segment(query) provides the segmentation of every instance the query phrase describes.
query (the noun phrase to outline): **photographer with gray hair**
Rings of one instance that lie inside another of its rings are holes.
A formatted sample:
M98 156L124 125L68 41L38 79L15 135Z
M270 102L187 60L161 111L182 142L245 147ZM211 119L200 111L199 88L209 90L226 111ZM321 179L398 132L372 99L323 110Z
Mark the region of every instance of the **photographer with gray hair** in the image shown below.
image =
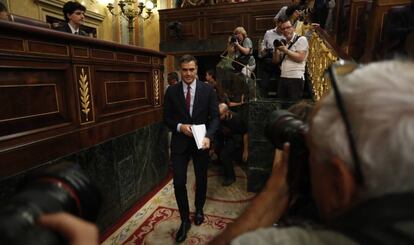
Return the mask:
M275 228L271 227L286 211L290 197L290 186L287 180L291 169L291 161L287 160L294 155L293 147L294 143L285 144L282 160L275 159L273 171L264 189L252 202L245 212L221 234L213 240L212 244L292 244L341 244L345 245L366 244L414 244L414 153L413 149L414 139L414 63L406 61L386 61L367 65L357 69L346 75L340 73L353 70L353 66L346 63L332 66L330 73L333 87L329 94L317 105L310 120L310 127L304 137L309 153L310 180L313 198L318 208L320 216L325 222L323 227L315 228L296 226ZM302 163L302 169L308 163Z

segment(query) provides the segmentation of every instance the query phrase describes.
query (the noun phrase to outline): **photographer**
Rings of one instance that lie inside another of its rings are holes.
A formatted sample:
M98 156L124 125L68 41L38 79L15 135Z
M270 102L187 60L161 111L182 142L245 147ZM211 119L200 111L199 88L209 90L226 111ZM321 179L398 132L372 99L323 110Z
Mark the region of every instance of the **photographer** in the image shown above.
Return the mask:
M286 38L287 43L285 44L281 42L276 45L273 55L273 62L276 64L280 64L281 70L281 75L278 86L278 97L281 99L295 101L300 100L303 95L306 61L309 46L306 37L300 36L294 32L293 26L290 20L285 19L282 20L281 29L285 38Z
M247 37L247 33L243 27L237 27L234 31L232 36L229 37L230 53L234 50L234 56L236 61L244 65L242 66L239 64L235 66L241 66L241 71L245 76L250 77L251 73L256 67L255 60L253 56L253 44L250 38Z
M306 140L309 149L310 173L312 188L312 193L318 207L320 216L326 221L324 228L312 229L308 227L270 228L273 222L277 221L286 209L289 198L289 186L287 182L289 145L285 144L282 161L277 162L263 192L258 195L244 213L221 234L213 240L212 244L253 244L341 244L345 245L366 244L414 244L414 213L412 208L414 204L414 180L412 176L414 169L412 145L414 141L414 111L413 106L414 81L413 62L386 61L368 65L340 78L340 70L352 70L348 65L331 68L331 80L339 80L336 87L318 105L310 121L310 127ZM250 231L254 231L240 236L239 235Z
M263 40L259 48L259 56L262 60L263 71L260 84L262 91L262 93L265 97L268 94L270 85L269 81L272 77L277 80L280 75L280 67L272 62L272 58L274 50L274 44L275 40L280 40L284 39L284 37L280 27L282 18L278 19L274 19L275 24L275 28L266 31L265 36L264 34Z

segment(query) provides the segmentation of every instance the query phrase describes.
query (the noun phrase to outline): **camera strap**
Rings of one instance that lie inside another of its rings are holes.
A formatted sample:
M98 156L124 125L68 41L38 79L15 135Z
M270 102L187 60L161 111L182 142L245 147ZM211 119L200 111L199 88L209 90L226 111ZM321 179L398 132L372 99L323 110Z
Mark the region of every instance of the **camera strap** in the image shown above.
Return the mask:
M290 49L296 42L301 36L300 35L296 35L296 37L294 39L289 45L287 49L290 50ZM286 54L284 53L280 62L281 65L284 60L286 56Z

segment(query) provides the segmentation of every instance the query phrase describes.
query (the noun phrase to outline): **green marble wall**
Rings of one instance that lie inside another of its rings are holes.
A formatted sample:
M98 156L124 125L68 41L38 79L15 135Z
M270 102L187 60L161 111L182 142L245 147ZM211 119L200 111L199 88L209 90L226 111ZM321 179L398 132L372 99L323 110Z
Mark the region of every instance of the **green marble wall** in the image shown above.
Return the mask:
M145 194L153 188L163 179L167 176L168 170L167 131L166 127L161 123L157 123L146 127L139 129L134 132L112 139L103 143L74 154L44 164L44 166L58 162L62 160L67 160L78 162L92 181L96 183L102 194L103 200L97 223L100 229L104 230L109 227L122 216L122 214L130 208ZM33 171L29 171L4 180L0 181L0 202L4 201L14 194L18 185L23 182L25 177Z

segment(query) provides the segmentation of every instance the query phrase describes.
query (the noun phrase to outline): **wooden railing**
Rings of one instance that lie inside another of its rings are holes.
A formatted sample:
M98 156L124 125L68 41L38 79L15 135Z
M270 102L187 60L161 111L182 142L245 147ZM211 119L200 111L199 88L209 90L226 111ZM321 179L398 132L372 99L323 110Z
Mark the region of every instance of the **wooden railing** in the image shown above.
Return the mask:
M331 37L322 29L318 27L311 29L312 33L309 42L309 52L307 60L307 72L312 83L313 90L314 94L314 99L319 100L329 91L331 87L330 82L325 76L325 71L331 64L339 59L353 59L336 45Z
M0 171L0 178L13 175L43 163L81 150L161 120L163 85L162 79L164 54L156 51L94 39L16 23L0 21Z

